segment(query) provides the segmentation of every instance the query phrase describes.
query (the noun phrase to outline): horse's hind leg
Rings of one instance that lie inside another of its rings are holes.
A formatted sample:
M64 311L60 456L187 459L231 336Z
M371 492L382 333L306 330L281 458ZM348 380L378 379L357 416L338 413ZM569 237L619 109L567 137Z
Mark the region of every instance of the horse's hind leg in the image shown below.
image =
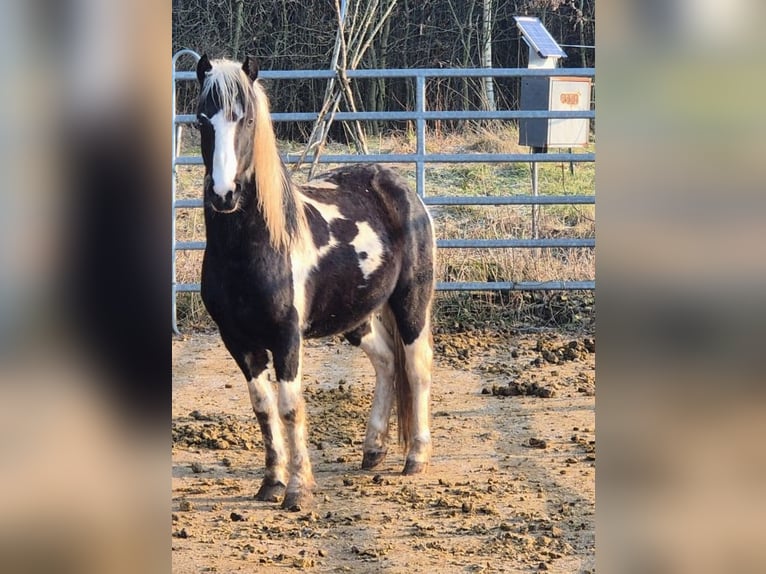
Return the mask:
M368 423L363 449L362 469L373 469L383 461L387 453L387 442L389 430L390 417L395 395L393 386L394 364L393 342L388 332L374 314L370 321L351 332L346 334L347 340L352 344L361 348L365 353L373 365L376 376L376 382L370 416Z
M406 369L412 392L412 411L411 415L412 433L411 445L407 455L404 471L405 475L416 474L424 471L429 461L432 447L429 422L430 414L431 375L433 359L432 340L429 320L424 328L416 339L410 344L405 344Z

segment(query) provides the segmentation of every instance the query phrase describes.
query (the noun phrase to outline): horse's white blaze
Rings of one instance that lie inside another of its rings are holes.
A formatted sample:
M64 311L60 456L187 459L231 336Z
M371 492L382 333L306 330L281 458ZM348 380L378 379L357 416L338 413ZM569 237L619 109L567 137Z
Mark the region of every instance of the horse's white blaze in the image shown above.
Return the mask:
M218 196L225 197L228 191L234 191L238 165L235 142L237 122L227 119L222 109L210 119L215 135L215 144L213 154L212 168L213 190Z
M359 261L359 266L365 279L368 279L371 274L380 267L383 261L383 255L384 249L379 237L367 222L357 222L358 233L351 243L354 247Z

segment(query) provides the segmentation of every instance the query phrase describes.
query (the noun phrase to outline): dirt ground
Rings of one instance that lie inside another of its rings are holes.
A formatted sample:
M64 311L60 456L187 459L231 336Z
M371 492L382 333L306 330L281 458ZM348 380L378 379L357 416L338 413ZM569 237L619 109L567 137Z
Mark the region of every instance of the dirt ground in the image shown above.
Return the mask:
M375 471L361 471L361 446L374 383L373 369L362 353L339 339L307 342L304 360L304 382L308 411L310 449L317 485L313 507L294 513L280 510L279 505L254 501L263 471L262 444L243 378L215 334L196 334L173 341L173 388L172 551L174 573L316 571L320 572L550 572L595 573L595 343L591 338L550 331L520 333L477 331L435 335L432 416L433 459L426 475L402 477L403 457L396 443L390 446L387 460Z

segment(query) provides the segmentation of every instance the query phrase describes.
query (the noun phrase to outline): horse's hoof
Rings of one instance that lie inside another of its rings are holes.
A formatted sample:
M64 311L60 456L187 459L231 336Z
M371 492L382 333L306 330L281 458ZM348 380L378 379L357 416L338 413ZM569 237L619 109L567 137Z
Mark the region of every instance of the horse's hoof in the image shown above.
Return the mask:
M309 506L312 500L311 494L301 491L295 491L291 492L287 492L282 502L281 509L292 512L298 512Z
M264 479L258 492L255 496L255 500L266 502L278 502L284 494L286 487L284 483L278 481L274 482L269 482Z
M426 470L427 466L427 462L421 462L407 459L402 475L413 475L422 473Z
M376 451L364 452L363 456L362 467L363 470L370 470L378 466L386 458L387 451L383 450L384 451Z

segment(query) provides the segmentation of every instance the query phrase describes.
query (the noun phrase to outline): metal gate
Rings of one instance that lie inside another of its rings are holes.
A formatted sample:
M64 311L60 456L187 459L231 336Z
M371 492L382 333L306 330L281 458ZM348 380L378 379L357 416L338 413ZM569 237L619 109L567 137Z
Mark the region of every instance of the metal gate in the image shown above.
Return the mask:
M415 164L416 190L427 206L531 205L595 204L595 195L540 196L536 195L476 196L430 196L426 194L426 164L482 163L595 162L595 153L551 153L519 154L497 153L465 153L445 154L426 152L426 122L434 120L517 120L523 118L595 118L595 111L501 110L427 111L426 106L426 79L431 78L460 77L519 77L560 75L563 69L498 68L446 69L416 69L352 70L345 72L349 78L412 78L415 83L415 109L411 111L359 112L337 112L334 117L337 121L358 120L412 120L416 127L416 152L408 154L323 154L318 162L337 164L367 162ZM196 122L195 115L177 113L176 100L177 82L197 81L195 71L177 70L178 62L184 55L196 62L200 56L191 50L182 50L173 55L172 100L173 110L172 203L172 329L178 334L176 307L177 294L181 292L199 292L200 283L178 283L176 275L176 252L205 249L203 241L176 241L176 210L180 208L202 208L202 199L176 199L176 167L180 165L203 165L201 156L180 156L180 137L183 126ZM437 249L471 248L595 248L595 238L507 239L437 239ZM436 282L437 291L474 291L595 290L595 280L567 281ZM279 80L290 79L328 79L336 76L335 72L327 70L311 70L277 71L261 70L258 78ZM274 122L301 121L315 121L317 112L305 113L272 113ZM595 68L566 68L566 76L594 78ZM282 158L287 163L295 163L296 159Z

